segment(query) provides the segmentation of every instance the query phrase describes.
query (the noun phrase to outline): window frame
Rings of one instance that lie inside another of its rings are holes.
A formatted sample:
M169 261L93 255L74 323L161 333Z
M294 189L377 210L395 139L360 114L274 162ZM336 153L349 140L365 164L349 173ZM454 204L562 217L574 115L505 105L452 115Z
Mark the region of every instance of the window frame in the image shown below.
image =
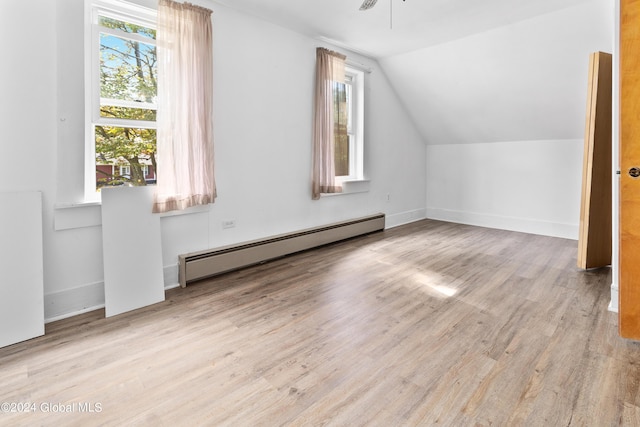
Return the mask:
M87 23L85 27L85 145L84 168L84 196L85 202L101 202L100 193L96 191L96 177L95 126L103 126L144 129L157 129L156 122L102 117L100 113L101 100L100 91L100 33L137 41L150 45L156 45L155 40L133 33L127 33L101 26L98 18L102 16L153 29L157 29L157 11L149 8L121 0L91 0L86 16ZM141 108L141 104L136 102L121 100L109 100L109 105L114 105L133 108ZM155 107L155 104L144 103L146 107Z
M125 177L130 178L131 174L131 166L129 165L119 165L119 172L121 177Z
M349 157L349 175L337 176L335 178L336 185L341 185L347 182L364 180L364 76L365 72L357 68L345 64L345 84L349 86L350 101L348 105L349 110L348 115Z

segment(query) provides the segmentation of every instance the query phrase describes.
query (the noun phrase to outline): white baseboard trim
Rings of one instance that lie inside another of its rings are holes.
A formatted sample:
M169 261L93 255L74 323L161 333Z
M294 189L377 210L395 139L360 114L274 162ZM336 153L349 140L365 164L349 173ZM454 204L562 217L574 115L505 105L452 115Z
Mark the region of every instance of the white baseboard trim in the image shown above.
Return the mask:
M418 209L394 214L385 214L385 228L387 229L414 222L421 220L426 218L426 209Z
M579 233L579 224L567 224L542 221L526 218L509 217L486 214L427 207L426 212L426 218L477 226L507 230L563 238L577 240Z
M45 311L45 323L53 322L96 310L101 309L105 307L104 282L98 282L66 290L45 295L44 297ZM164 285L165 291L171 289L179 287L178 276L178 264L163 267Z
M611 284L611 299L608 307L608 311L618 313L619 292L617 282L616 284L615 282Z
M104 282L97 282L82 286L50 294L44 295L45 311L45 323L51 322L98 309L103 308L105 303L104 288Z
M177 263L172 265L166 266L163 267L163 271L164 281L165 290L172 289L180 286L179 283L178 274L179 268Z
M45 318L45 324L72 317L86 313L105 308L104 304L96 306L95 306L80 310L70 313L65 314L55 317L49 318Z

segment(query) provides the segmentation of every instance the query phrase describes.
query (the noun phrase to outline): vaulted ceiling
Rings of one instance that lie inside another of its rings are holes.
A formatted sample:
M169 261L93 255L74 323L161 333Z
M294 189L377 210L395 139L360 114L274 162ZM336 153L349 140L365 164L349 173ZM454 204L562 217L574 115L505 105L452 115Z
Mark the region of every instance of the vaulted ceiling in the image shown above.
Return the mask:
M296 31L375 58L382 58L434 45L516 22L581 3L585 0L379 0L374 8L364 11L358 11L363 0L217 0L222 4Z
M579 140L583 134L589 53L599 50L611 53L613 46L613 6L609 0L381 0L371 9L360 12L361 0L215 0L226 6L340 48L365 55L377 61L426 145L484 143L504 141L561 140Z

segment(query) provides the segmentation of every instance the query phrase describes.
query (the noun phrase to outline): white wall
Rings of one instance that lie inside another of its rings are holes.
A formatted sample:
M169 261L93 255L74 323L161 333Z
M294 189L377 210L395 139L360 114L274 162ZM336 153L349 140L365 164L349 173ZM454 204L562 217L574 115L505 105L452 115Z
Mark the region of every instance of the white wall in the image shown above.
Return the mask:
M0 1L0 47L3 57L0 68L0 152L2 163L0 170L0 192L29 191L41 191L43 195L43 247L45 252L51 253L53 237L50 232L53 213L51 207L55 200L56 135L57 131L56 105L57 99L56 11L56 3L48 1L26 2L16 1ZM43 267L45 279L50 271L51 264L45 261ZM4 280L12 274L3 274Z
M177 255L184 253L383 211L390 226L422 218L425 214L426 196L425 147L377 62L351 54L347 56L373 69L366 77L365 174L370 180L369 192L311 200L310 189L312 90L316 46L327 45L205 0L197 3L213 8L214 39L216 174L219 196L215 204L188 214L162 217L163 260L166 285L177 283ZM103 272L100 206L82 205L84 142L84 29L82 0L3 0L0 4L0 31L3 53L14 62L1 65L0 119L2 126L0 153L5 161L0 171L0 191L39 190L44 194L44 233L45 315L49 320L95 308L104 302ZM236 220L236 228L222 230L222 220ZM39 28L37 34L24 28Z
M581 176L583 140L545 140L509 142L429 145L427 149L427 188L428 200L427 217L462 223L573 239L577 239L581 190Z
M612 9L605 0L598 0L431 48L382 60L380 66L374 61L351 54L351 58L373 69L367 76L366 175L371 180L369 192L310 200L310 167L311 101L315 47L326 44L204 0L197 3L214 8L215 136L219 198L213 206L184 215L162 217L163 260L166 285L177 282L177 254L228 244L382 211L386 213L389 226L425 217L427 208L432 217L569 237L577 235L588 53L597 50L612 51ZM4 160L0 173L0 191L43 191L44 234L45 314L50 319L94 308L104 302L100 207L79 205L83 194L84 122L83 0L4 0L0 2L0 45L7 60L0 68L0 154ZM221 229L222 220L236 220L237 228ZM23 29L38 28L38 34Z
M428 217L487 226L577 239L578 233L582 158L589 54L599 50L611 52L613 48L612 6L607 0L593 0L565 9L440 45L380 60L381 65L396 87L428 145L427 188Z

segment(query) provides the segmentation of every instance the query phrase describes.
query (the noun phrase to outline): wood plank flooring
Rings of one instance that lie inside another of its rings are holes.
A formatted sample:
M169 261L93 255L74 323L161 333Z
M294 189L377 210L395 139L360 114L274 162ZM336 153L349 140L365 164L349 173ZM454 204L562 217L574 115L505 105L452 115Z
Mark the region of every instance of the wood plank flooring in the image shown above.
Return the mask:
M583 272L576 268L577 241L425 220L284 258L170 291L165 302L106 320L101 310L47 325L46 336L0 349L0 401L29 406L30 412L0 413L0 425L31 425L276 426L358 425L401 426L585 426L640 425L640 344L617 337L617 316L607 311L611 280L609 268Z

